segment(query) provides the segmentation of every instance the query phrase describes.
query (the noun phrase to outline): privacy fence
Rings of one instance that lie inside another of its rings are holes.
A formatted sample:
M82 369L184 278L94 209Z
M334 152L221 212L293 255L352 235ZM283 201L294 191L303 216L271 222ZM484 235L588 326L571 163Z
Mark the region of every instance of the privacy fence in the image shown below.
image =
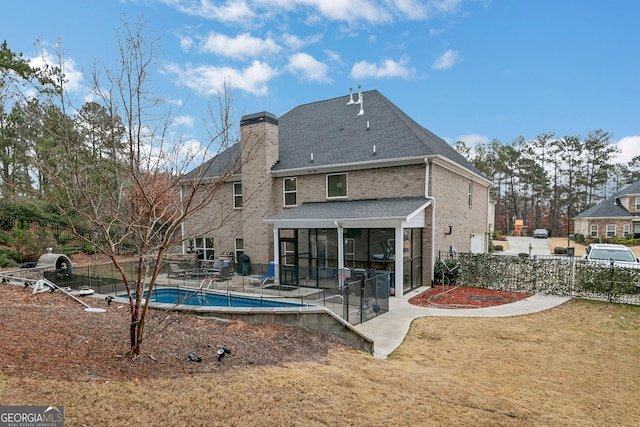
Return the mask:
M436 266L435 279L437 283L452 284L501 290L578 297L590 299L632 304L640 304L640 268L619 267L611 262L591 263L571 256L517 256L482 254L459 254L455 256L442 252Z

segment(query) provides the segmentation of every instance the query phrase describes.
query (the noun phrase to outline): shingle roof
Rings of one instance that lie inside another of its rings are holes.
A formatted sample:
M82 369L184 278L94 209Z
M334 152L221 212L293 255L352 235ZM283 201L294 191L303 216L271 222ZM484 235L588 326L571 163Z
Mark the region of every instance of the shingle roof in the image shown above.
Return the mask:
M440 155L482 177L485 176L445 141L417 123L376 90L363 92L362 115L358 115L361 109L361 104L347 105L349 95L298 106L277 119L269 113L260 113L243 117L247 120L254 116L270 115L279 127L279 160L272 168L273 172L300 168L330 166L371 161L391 161L395 159L416 158L434 155ZM205 177L217 177L227 170L241 154L239 142L188 174L192 176L205 168ZM358 94L354 94L354 99L358 100Z
M422 208L430 202L424 197L407 197L403 198L372 199L364 200L318 202L304 203L297 207L285 210L267 219L267 223L276 220L335 220L359 218L360 219L405 218L411 214Z
M632 213L619 204L618 199L624 196L637 194L640 195L640 181L636 181L623 189L619 192L614 194L607 199L588 209L576 216L575 219L592 218L610 218L621 217L640 216L638 213Z
M240 163L238 162L241 151L241 143L236 143L227 149L221 152L195 169L186 174L186 178L189 179L197 177L200 172L204 170L202 177L205 178L219 177L234 169L233 173L239 172Z
M448 143L417 123L376 90L363 92L363 115L358 115L361 108L359 104L347 105L350 95L298 106L279 118L279 162L274 165L273 170L281 170L379 160L386 160L433 155L441 155L481 176L484 176L452 147ZM354 93L354 99L358 100L358 95ZM313 153L313 161L311 164L311 153Z

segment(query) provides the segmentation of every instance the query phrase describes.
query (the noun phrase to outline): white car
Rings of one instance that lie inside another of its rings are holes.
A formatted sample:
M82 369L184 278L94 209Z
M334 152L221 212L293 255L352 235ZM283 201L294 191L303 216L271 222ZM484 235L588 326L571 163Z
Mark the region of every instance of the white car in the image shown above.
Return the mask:
M640 259L636 258L633 252L627 246L616 244L592 244L588 245L582 258L594 263L612 263L616 266L635 268L640 268Z
M548 231L545 229L535 229L535 231L533 233L533 238L542 238L547 239L548 237Z

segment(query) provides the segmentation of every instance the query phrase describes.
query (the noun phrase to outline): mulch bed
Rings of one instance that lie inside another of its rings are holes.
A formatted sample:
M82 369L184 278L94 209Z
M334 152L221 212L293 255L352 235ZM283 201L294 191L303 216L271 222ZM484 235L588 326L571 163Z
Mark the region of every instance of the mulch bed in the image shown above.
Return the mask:
M408 300L410 303L419 306L458 309L482 308L511 303L534 295L529 293L503 291L480 288L460 286L449 286L433 285L435 286Z

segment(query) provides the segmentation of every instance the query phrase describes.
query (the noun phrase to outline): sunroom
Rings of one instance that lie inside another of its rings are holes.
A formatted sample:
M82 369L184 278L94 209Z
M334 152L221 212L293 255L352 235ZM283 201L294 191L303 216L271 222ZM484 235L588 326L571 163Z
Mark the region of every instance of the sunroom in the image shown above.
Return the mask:
M426 259L424 255L425 239L431 238L425 232L425 211L432 201L424 197L398 198L307 203L285 210L264 220L268 224L273 225L274 257L276 268L275 278L282 285L328 288L340 288L351 276L387 272L390 293L401 296L409 290L422 286Z

